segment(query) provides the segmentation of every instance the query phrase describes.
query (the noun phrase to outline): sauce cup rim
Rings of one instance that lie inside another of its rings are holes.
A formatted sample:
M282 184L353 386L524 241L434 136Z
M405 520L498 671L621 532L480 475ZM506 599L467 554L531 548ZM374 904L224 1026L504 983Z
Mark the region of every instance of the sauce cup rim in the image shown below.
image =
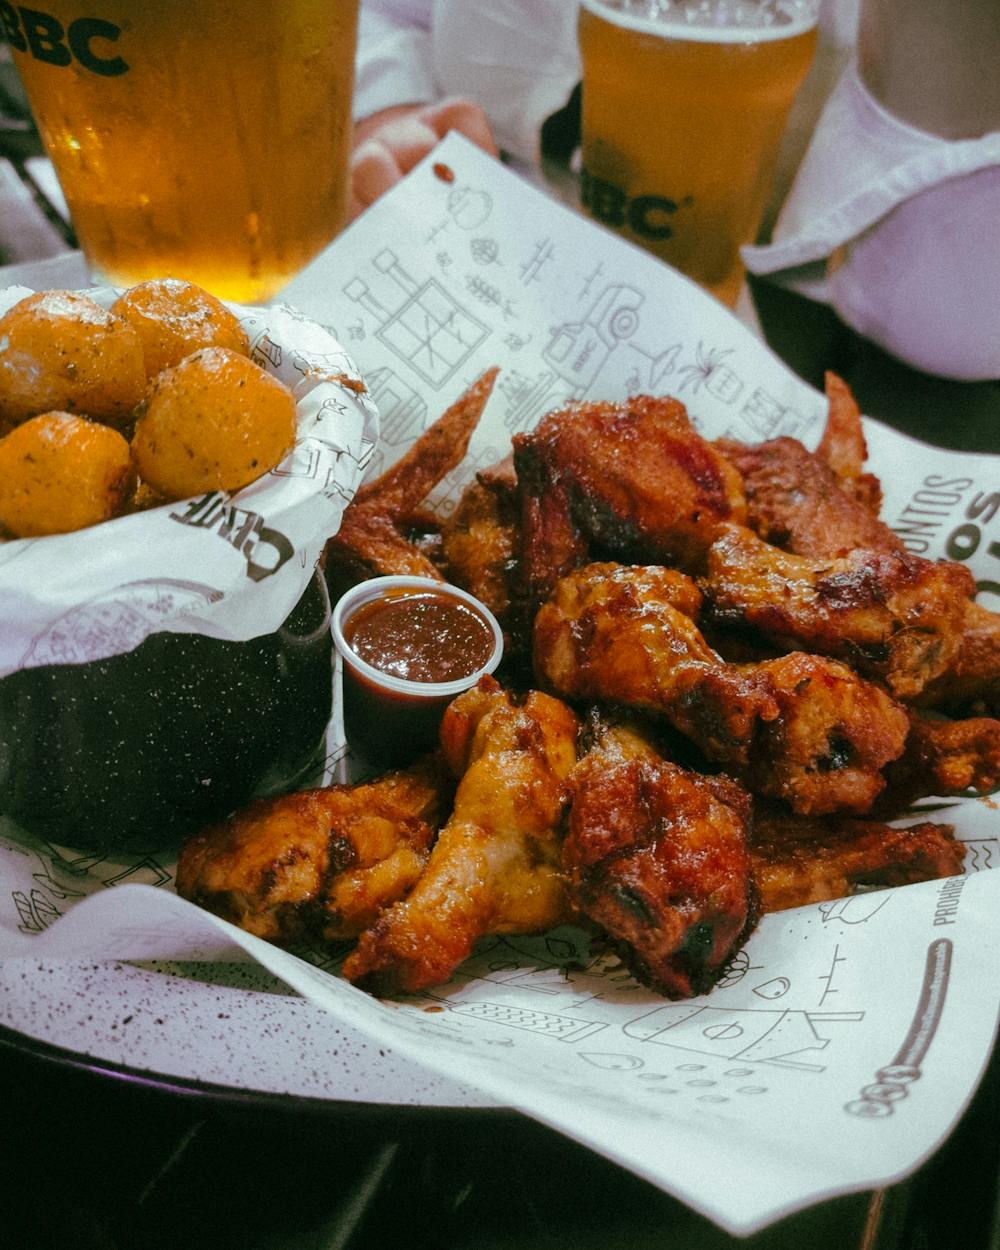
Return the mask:
M381 575L358 583L342 595L334 606L331 621L331 630L336 648L343 661L372 684L388 691L416 698L437 699L453 697L472 687L484 676L492 673L500 663L504 649L502 629L494 614L480 599L459 587L433 578L411 575ZM475 610L489 626L494 640L493 652L487 662L468 675L446 682L424 682L400 678L376 668L365 661L350 647L343 632L343 625L357 608L382 596L389 590L423 590L446 595L464 602Z

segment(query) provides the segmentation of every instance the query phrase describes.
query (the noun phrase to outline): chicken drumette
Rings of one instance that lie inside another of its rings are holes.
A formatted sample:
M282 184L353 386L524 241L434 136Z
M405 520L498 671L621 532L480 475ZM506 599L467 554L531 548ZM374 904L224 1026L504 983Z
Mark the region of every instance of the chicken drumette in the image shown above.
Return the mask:
M441 729L442 747L459 782L451 815L440 833L424 872L408 897L387 909L363 935L342 968L346 978L380 994L413 991L444 982L472 950L477 939L490 933L538 933L565 921L572 913L560 864L561 822L568 796L567 781L576 761L577 718L566 705L546 694L532 691L517 703L490 677L449 704Z
M843 557L809 557L782 552L740 525L726 525L708 552L708 573L702 584L706 594L706 621L726 627L747 626L771 645L808 651L843 659L864 675L883 681L898 699L912 698L951 665L961 650L966 604L976 585L965 566L952 562L933 562L901 550L858 549Z
M627 727L601 725L594 744L573 773L571 806L563 857L574 905L613 939L616 950L640 980L672 998L704 992L717 980L734 950L748 934L756 918L747 841L751 811L750 795L729 778L702 776L661 758L644 737Z
M667 562L689 571L700 569L718 521L745 519L745 506L739 476L726 459L692 427L683 404L674 398L637 395L619 403L582 403L551 413L532 432L514 436L514 460L522 503L520 527L522 592L529 616L550 592L557 578L600 553L622 559Z
M883 691L838 661L797 652L754 664L727 665L707 644L687 611L698 591L685 575L657 566L625 566L597 562L561 579L535 619L534 664L539 680L560 695L575 700L602 700L658 712L699 747L706 757L746 780L757 792L786 800L797 813L867 812L885 783L881 769L903 752L909 724L905 711Z
M802 818L758 805L755 811L750 850L753 874L763 912L772 912L847 897L861 888L897 886L962 874L965 848L950 825L924 822L900 829L868 819Z
M358 785L339 785L255 801L226 820L190 837L180 852L176 882L178 894L263 938L285 944L308 940L335 941L356 937L386 906L408 893L426 864L437 828L446 818L454 782L441 757L435 753L407 768Z

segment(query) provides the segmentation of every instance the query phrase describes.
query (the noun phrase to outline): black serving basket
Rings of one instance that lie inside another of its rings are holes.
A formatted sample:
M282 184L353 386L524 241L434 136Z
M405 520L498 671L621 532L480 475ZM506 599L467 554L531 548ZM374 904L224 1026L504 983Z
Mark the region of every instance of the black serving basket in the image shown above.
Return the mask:
M0 679L0 811L29 833L64 846L105 854L166 848L261 793L294 788L320 759L332 708L332 651L329 597L319 571L279 630L244 642L226 641L196 634L162 632L151 635L129 653L89 662L22 669Z

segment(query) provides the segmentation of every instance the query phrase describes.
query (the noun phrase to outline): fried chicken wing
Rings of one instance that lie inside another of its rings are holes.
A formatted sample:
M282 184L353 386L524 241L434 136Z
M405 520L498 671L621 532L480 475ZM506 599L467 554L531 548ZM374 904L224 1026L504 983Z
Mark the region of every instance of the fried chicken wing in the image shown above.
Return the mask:
M534 663L538 680L561 696L577 700L604 700L658 712L706 754L763 793L786 800L799 813L866 812L885 783L881 769L902 753L908 729L907 713L881 689L863 679L839 661L797 652L755 664L729 665L711 650L689 616L675 605L691 598L690 580L670 569L597 563L562 578L534 621Z
M734 949L748 936L756 917L747 842L751 808L749 794L726 777L704 777L664 760L628 727L606 727L573 773L568 832L562 849L574 904L611 937L626 963L640 980L672 998L704 992L717 980Z
M512 455L491 468L478 472L463 494L456 508L441 525L442 553L449 580L476 596L491 609L501 626L508 630L515 562L519 544L518 523L520 504Z
M842 480L830 466L792 437L780 437L760 444L748 445L724 438L714 444L740 473L747 504L746 524L768 543L795 554L817 557L843 557L858 548L892 551L903 551L903 544L896 534L870 510L866 503L844 487Z
M372 923L382 909L407 894L426 864L435 832L448 813L453 781L441 755L434 754L405 769L359 785L339 785L255 801L226 820L191 837L182 848L177 868L176 889L181 896L263 938L286 944L308 939L333 941L352 938Z
M417 575L443 580L435 564L413 543L408 541L400 529L409 518L420 514L421 505L435 485L461 461L494 385L499 369L493 366L468 388L416 441L392 467L375 480L362 486L344 511L338 532L328 541L324 554L328 569L338 571L340 580L349 581L377 575Z
M867 444L863 429L860 410L848 385L837 375L828 371L825 375L825 391L828 401L828 412L823 434L816 451L817 458L827 465L836 475L844 489L867 508L871 514L878 517L882 499L881 485L877 477L864 470L867 454Z
M674 398L638 395L619 403L584 402L547 415L533 432L514 436L514 460L524 503L522 526L524 591L534 607L546 597L558 576L584 562L592 551L628 560L672 563L685 570L699 569L718 520L744 520L745 506L738 473L718 451L693 428L683 405Z
M949 825L924 822L905 828L895 828L877 821L839 818L808 819L758 810L754 817L750 856L762 911L771 912L849 896L861 887L890 887L962 874L965 848Z
M909 732L904 753L886 768L887 789L878 799L878 811L898 812L921 797L958 795L972 791L978 794L988 794L1000 787L1000 720L988 717L976 717L954 720L937 719L911 710Z
M961 650L967 599L976 587L967 567L953 562L933 562L904 551L858 549L841 558L814 558L786 553L765 542L744 526L726 525L708 552L708 573L702 584L706 597L707 621L722 626L746 625L770 644L842 658L864 675L883 681L898 699L913 698L952 663Z
M969 714L984 712L1000 716L1000 615L971 600L965 604L961 645L957 655L947 669L924 689L918 701L921 705Z
M446 711L441 732L442 748L459 779L452 814L440 833L424 873L406 899L387 909L363 934L342 968L347 979L380 994L413 991L445 982L473 948L477 939L489 933L537 933L565 921L572 914L560 861L561 822L568 795L568 778L576 762L577 717L566 705L546 694L532 691L518 704L492 678L484 678L475 688L457 697Z

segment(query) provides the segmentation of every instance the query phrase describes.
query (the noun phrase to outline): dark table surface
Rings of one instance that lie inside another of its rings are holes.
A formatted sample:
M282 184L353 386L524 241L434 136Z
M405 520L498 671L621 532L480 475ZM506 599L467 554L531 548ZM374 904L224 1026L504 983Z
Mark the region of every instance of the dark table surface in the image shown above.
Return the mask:
M861 1194L820 1205L745 1240L734 1240L649 1185L540 1126L505 1112L435 1112L389 1116L328 1108L321 1112L279 1102L227 1101L132 1081L20 1045L8 1037L0 1041L0 1244L15 1247L115 1250L186 1247L220 1250L389 1250L440 1246L441 1250L668 1250L723 1250L743 1245L749 1250L890 1250L999 1249L996 1180L1000 1166L1000 1065L995 1061L955 1133L912 1179L877 1194Z

